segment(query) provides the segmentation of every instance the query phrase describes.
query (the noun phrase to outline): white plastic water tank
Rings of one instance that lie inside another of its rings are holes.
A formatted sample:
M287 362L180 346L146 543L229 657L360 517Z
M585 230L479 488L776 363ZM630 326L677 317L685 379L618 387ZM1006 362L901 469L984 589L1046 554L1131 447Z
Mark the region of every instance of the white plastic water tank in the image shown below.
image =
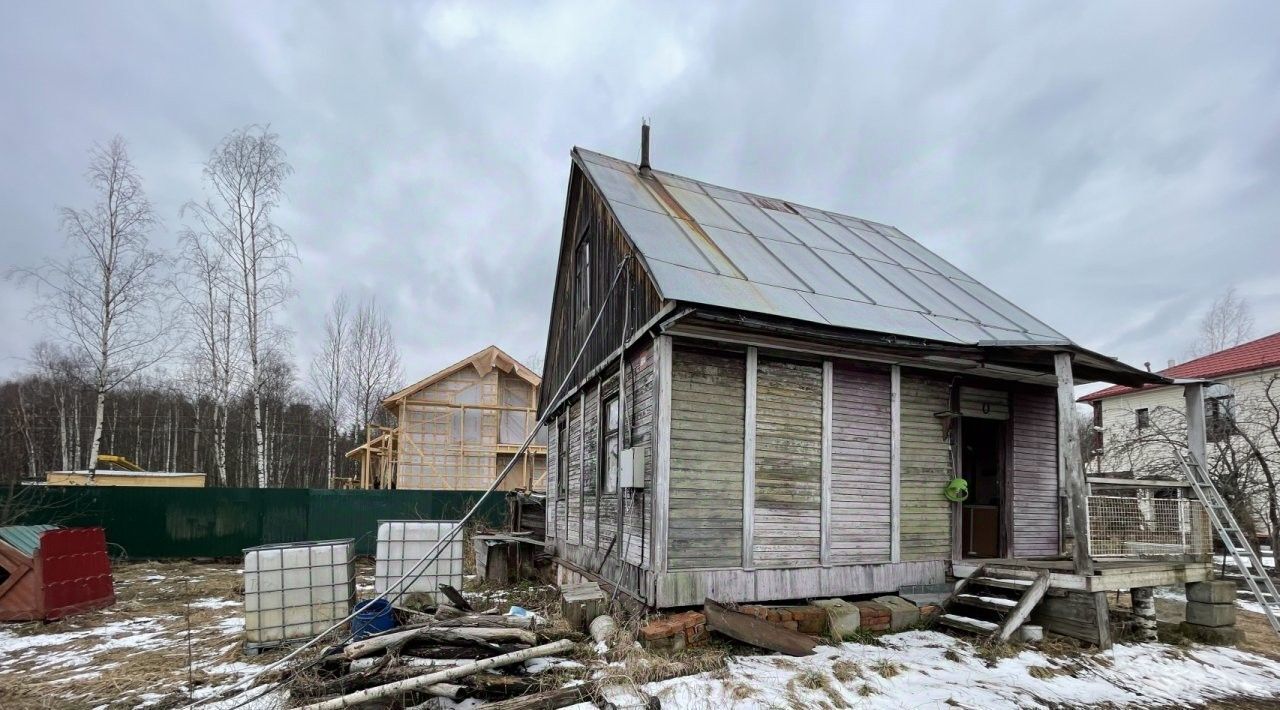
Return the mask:
M375 591L382 593L409 571L459 524L455 521L380 521L378 526L375 568ZM460 532L442 548L434 561L418 569L423 573L414 580L401 583L387 598L394 604L404 593L430 593L433 603L439 603L443 597L438 591L439 584L448 584L461 590L463 579L463 540Z
M296 639L310 639L349 614L355 593L355 573L353 539L258 546L244 550L245 624L245 639L247 648L256 649L281 645Z

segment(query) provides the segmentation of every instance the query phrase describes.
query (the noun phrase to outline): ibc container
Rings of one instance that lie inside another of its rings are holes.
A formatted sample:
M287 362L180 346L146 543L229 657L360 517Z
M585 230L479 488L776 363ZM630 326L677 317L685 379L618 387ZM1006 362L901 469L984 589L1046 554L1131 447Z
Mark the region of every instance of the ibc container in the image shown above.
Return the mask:
M375 590L379 593L384 592L419 561L436 547L438 542L458 526L456 521L417 521L380 521L378 526L375 571ZM463 540L460 532L441 549L435 561L420 568L422 574L415 580L401 584L387 598L394 604L405 594L418 592L430 595L432 603L440 603L444 597L437 591L440 584L448 584L458 589L462 588L463 562Z
M313 637L350 613L355 591L354 545L351 539L258 546L244 550L245 624L245 647L252 650L276 646Z

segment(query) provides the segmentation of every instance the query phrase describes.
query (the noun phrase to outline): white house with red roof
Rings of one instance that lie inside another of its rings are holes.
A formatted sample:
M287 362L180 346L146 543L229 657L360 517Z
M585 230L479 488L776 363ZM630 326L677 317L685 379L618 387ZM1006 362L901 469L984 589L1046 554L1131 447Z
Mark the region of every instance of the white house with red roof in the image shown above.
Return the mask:
M1248 455L1250 445L1239 433L1240 429L1272 461L1280 457L1274 429L1280 422L1280 333L1276 333L1167 368L1158 374L1173 380L1202 380L1212 383L1205 386L1205 414L1209 464L1213 467L1215 457L1231 451ZM1138 477L1169 474L1167 463L1173 460L1161 441L1160 427L1181 429L1185 404L1182 386L1171 385L1113 386L1082 397L1079 401L1093 405L1095 427L1100 430L1102 455L1094 458L1093 473L1131 473Z

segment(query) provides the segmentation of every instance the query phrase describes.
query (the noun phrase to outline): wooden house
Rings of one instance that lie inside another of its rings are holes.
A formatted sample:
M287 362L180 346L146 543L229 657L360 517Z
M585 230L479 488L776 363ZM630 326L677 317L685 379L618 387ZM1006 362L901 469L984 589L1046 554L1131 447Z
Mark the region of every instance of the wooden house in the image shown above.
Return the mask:
M381 405L396 419L393 427L369 427L365 443L347 453L347 458L360 462L361 473L355 487L425 490L485 490L510 463L514 468L503 483L503 490L541 489L545 475L545 443L540 437L521 453L521 446L536 423L535 409L541 377L495 346L490 346L385 398Z
M548 417L547 538L553 545L562 578L593 577L652 607L702 604L705 597L737 602L885 593L973 572L978 560L1045 560L1061 577L1094 572L1085 541L1066 526L1067 497L1082 511L1087 493L1075 438L1073 382L1107 381L1136 386L1169 381L1083 348L893 227L657 171L647 164L647 138L639 165L581 149L573 150L539 407ZM1178 563L1159 567L1177 581L1203 579L1208 567ZM967 481L968 499L953 503L943 493L955 477ZM1098 590L1073 577L1074 589Z

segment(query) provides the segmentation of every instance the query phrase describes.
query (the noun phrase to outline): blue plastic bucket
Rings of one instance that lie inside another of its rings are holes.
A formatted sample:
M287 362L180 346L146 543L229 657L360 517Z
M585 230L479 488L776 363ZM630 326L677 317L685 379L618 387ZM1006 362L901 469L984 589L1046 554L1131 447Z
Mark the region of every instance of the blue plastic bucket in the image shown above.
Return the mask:
M386 599L358 601L355 608L357 612L352 622L353 638L357 640L392 629L396 624L392 606Z

